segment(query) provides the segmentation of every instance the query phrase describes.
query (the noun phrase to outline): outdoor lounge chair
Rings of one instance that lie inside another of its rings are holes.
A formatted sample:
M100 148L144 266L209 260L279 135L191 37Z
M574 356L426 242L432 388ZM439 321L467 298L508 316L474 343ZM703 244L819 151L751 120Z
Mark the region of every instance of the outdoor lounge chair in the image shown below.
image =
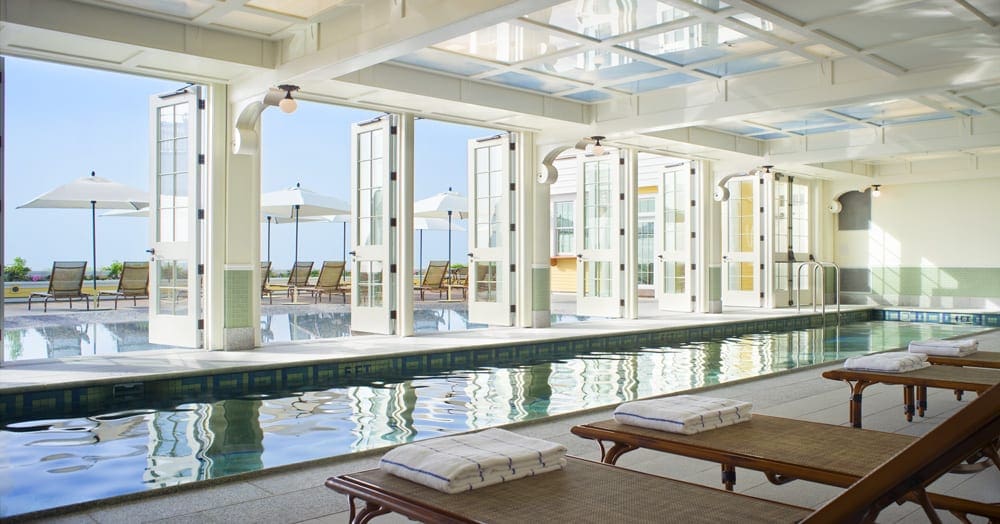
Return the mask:
M439 260L429 262L420 285L413 288L419 291L421 300L425 300L425 291L436 291L440 297L437 298L442 298L447 290L445 283L445 279L448 269L448 262Z
M613 465L625 454L638 449L645 449L715 462L721 465L723 485L731 491L736 483L736 466L763 472L770 482L779 486L797 479L846 488L915 441L918 437L786 418L754 414L749 421L690 435L666 432L607 420L575 426L570 430L573 434L599 442L602 462ZM935 507L963 515L969 513L1000 518L1000 506L975 502L937 494L929 494ZM985 451L996 467L1000 467L995 451L988 447Z
M967 391L983 392L1000 382L1000 370L950 366L932 365L933 366L902 373L893 373L844 369L829 370L822 373L823 378L846 381L853 391L850 400L850 422L855 427L860 428L862 423L862 391L870 385L878 383L903 386L904 415L907 421L911 421L915 412L922 418L927 407L926 392L928 387Z
M55 261L53 265L49 281L48 290L44 292L35 292L30 294L28 300L28 310L30 310L33 299L43 298L43 311L47 312L47 302L52 301L67 300L72 310L73 299L82 299L90 310L90 295L82 293L83 281L86 270L87 262L77 262Z
M295 262L290 272L284 289L287 296L292 297L297 294L300 289L309 287L308 282L312 272L313 262ZM271 289L277 290L275 287Z
M329 478L325 486L349 496L351 522L360 524L384 513L395 512L412 519L427 522L656 522L666 520L689 523L746 522L775 522L832 523L873 522L884 507L905 498L918 502L932 521L939 521L931 498L926 495L925 487L975 451L993 444L1000 429L1000 387L993 387L947 421L911 443L815 511L570 457L564 470L508 482L457 494L448 494L396 477L377 469ZM358 499L365 501L359 512Z
M468 288L468 267L459 267L452 272L447 281L446 286L449 292L449 297L452 290L460 290L463 298L467 298Z
M345 269L345 261L324 261L316 282L313 286L300 288L300 292L309 292L314 296L315 302L319 302L324 294L330 295L331 299L333 294L340 294L343 298L345 304L347 291L343 285L342 281Z
M261 287L261 298L267 297L270 304L273 304L273 289L269 285L269 281L271 262L269 261L260 261Z
M118 302L119 298L133 298L133 306L137 305L137 298L149 298L148 286L149 282L149 263L145 261L139 262L124 262L116 291L99 291L96 301L96 307L100 308L100 301L102 296L109 296L114 297L114 309L117 309Z

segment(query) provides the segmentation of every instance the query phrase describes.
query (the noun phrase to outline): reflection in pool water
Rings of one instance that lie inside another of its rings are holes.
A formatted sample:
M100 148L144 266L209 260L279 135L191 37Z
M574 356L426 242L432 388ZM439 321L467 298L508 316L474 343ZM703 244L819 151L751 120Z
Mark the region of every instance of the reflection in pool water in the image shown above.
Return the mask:
M137 321L100 323L96 322L3 329L5 361L115 354L155 349L166 349L170 347L148 343L148 321ZM263 344L334 338L350 336L350 312L291 311L261 316L261 336ZM416 333L428 333L487 328L485 324L469 323L466 309L415 309L414 314L414 328ZM552 314L552 323L584 321L595 318L566 314Z
M336 455L467 430L614 404L622 401L756 376L877 350L900 347L913 339L948 337L982 330L976 326L866 322L835 327L797 330L691 342L674 346L574 353L571 348L552 358L503 363L495 362L439 370L405 369L401 375L318 384L314 387L227 398L187 398L163 410L135 404L130 410L91 416L10 423L0 429L0 496L3 516Z

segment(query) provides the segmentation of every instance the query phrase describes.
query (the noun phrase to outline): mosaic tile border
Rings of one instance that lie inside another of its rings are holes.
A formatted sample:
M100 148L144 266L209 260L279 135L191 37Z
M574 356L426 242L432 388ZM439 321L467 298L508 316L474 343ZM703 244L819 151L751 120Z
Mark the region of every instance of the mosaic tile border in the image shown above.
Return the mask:
M1000 312L992 313L967 313L948 311L935 311L883 308L872 310L872 320L931 323L974 325L988 327L1000 327Z
M292 367L261 369L140 382L98 384L73 388L58 388L5 395L0 395L0 424L24 419L55 418L135 408L139 405L152 408L171 407L182 401L211 401L248 395L303 389L313 389L368 384L372 378L395 380L420 375L492 365L529 365L593 351L613 351L625 348L663 346L764 332L777 332L836 324L837 313L827 313L825 321L822 314L805 315L687 327L552 340L505 346L402 355L370 359L300 364ZM856 322L886 318L876 310L865 309L841 313L841 322Z

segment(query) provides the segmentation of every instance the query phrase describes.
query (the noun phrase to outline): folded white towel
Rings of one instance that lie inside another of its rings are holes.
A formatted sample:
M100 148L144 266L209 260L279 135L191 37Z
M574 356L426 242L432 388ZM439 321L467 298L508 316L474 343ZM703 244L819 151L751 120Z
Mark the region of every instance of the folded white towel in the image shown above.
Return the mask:
M679 395L624 403L616 408L613 418L619 423L676 433L691 434L747 421L751 418L752 404L744 401L691 395Z
M383 456L380 462L380 468L387 472L447 493L456 493L561 469L566 465L566 448L560 444L523 436L502 429L494 428L474 433L438 438L407 444L391 450Z
M920 353L929 355L950 356L966 356L978 351L978 340L973 338L971 339L949 340L943 340L931 339L919 341L911 341L908 347L909 353Z
M930 366L927 361L927 355L918 353L896 352L865 355L849 358L844 363L844 369L898 373L907 372Z

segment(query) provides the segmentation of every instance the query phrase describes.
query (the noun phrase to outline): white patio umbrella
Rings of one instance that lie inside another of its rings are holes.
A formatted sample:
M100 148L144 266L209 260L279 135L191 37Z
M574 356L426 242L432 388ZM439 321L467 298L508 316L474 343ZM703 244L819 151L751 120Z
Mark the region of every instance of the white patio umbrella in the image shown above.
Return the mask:
M92 170L91 174L55 188L18 207L27 208L90 209L92 225L93 287L96 291L96 273L97 269L96 254L96 209L110 209L137 210L149 204L149 194L145 191L101 177L99 177Z
M460 220L468 217L468 202L466 197L454 191L449 187L448 192L442 192L414 202L414 217L427 218L447 218L448 224L448 263L450 268L451 260L451 247L452 217L457 216Z
M448 221L440 218L432 218L414 217L414 227L419 233L419 253L418 280L422 281L423 259L423 230L446 230L465 231L466 229L460 225L456 225L452 226Z
M262 195L261 200L261 211L269 216L293 219L295 223L295 254L294 261L298 263L298 225L301 217L313 217L317 216L349 214L351 209L347 203L335 197L322 194L303 188L297 183L295 187L269 192Z

